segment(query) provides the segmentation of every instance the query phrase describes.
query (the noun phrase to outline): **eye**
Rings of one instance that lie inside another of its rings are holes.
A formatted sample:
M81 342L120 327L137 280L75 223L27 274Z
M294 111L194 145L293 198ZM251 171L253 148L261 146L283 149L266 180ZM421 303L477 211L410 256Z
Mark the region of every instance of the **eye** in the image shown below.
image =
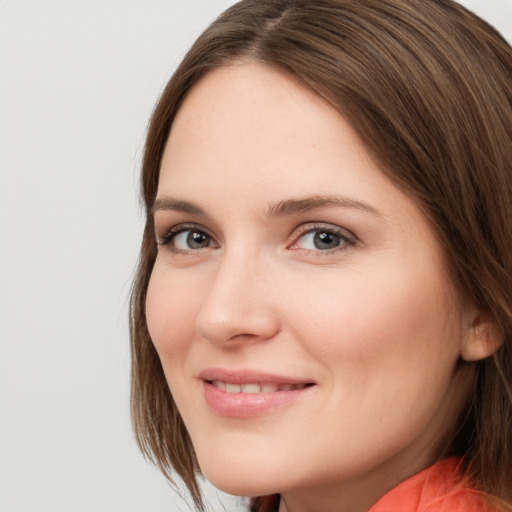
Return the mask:
M216 247L216 244L210 235L197 227L179 226L175 226L168 231L159 241L159 246L170 246L171 249L178 252L187 252L193 250L197 250L212 247Z
M305 228L305 230L295 241L290 248L293 249L299 249L315 251L334 251L338 249L343 249L349 246L354 245L355 241L350 235L340 228L320 226L319 227Z
M173 237L172 242L175 248L179 250L198 249L212 246L212 241L210 236L203 232L191 230L187 230L181 232L177 234Z

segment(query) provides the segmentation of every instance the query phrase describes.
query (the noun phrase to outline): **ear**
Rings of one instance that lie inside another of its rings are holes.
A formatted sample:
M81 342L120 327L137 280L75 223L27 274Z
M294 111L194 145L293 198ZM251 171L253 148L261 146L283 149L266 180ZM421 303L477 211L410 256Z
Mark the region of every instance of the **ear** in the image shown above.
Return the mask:
M465 339L462 347L461 354L462 359L469 362L478 361L486 358L492 355L499 349L503 342L503 334L497 323L490 313L479 311L472 315L472 321L467 331Z

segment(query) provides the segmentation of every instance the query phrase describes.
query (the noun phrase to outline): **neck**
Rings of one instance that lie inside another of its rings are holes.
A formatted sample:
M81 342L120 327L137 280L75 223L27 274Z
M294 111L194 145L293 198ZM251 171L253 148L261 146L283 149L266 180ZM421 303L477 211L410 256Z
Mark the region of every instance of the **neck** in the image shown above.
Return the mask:
M380 467L373 468L365 474L349 480L339 481L332 485L328 483L318 487L296 490L282 493L278 512L366 512L384 495L403 481L434 463L426 454L418 454L414 465L399 458L390 465L389 460L385 464L385 471Z

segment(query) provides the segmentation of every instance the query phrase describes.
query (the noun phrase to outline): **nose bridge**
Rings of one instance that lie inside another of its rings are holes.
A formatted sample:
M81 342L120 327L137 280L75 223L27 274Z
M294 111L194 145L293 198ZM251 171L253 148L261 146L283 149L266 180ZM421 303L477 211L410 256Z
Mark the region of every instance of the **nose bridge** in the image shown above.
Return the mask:
M275 309L272 304L271 291L266 284L270 277L270 267L266 265L261 254L248 247L233 247L219 259L210 288L206 294L197 316L196 326L201 336L214 343L218 344L235 340L246 340L267 339L275 334L279 327Z

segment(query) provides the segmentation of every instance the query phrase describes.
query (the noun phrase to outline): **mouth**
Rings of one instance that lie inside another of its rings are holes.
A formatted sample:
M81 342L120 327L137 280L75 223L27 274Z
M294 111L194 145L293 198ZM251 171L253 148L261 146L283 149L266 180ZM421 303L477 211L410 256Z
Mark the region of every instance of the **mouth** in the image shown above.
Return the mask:
M294 384L290 383L280 384L269 382L271 383L248 383L240 384L227 382L220 380L207 380L206 383L228 393L246 393L250 394L263 393L274 393L282 391L291 391L300 390L315 385L312 383L304 383Z
M206 403L213 412L221 416L245 418L269 414L278 409L298 403L312 392L317 387L315 382L309 380L246 370L235 371L220 369L208 369L200 373L198 377L203 384L204 395Z

